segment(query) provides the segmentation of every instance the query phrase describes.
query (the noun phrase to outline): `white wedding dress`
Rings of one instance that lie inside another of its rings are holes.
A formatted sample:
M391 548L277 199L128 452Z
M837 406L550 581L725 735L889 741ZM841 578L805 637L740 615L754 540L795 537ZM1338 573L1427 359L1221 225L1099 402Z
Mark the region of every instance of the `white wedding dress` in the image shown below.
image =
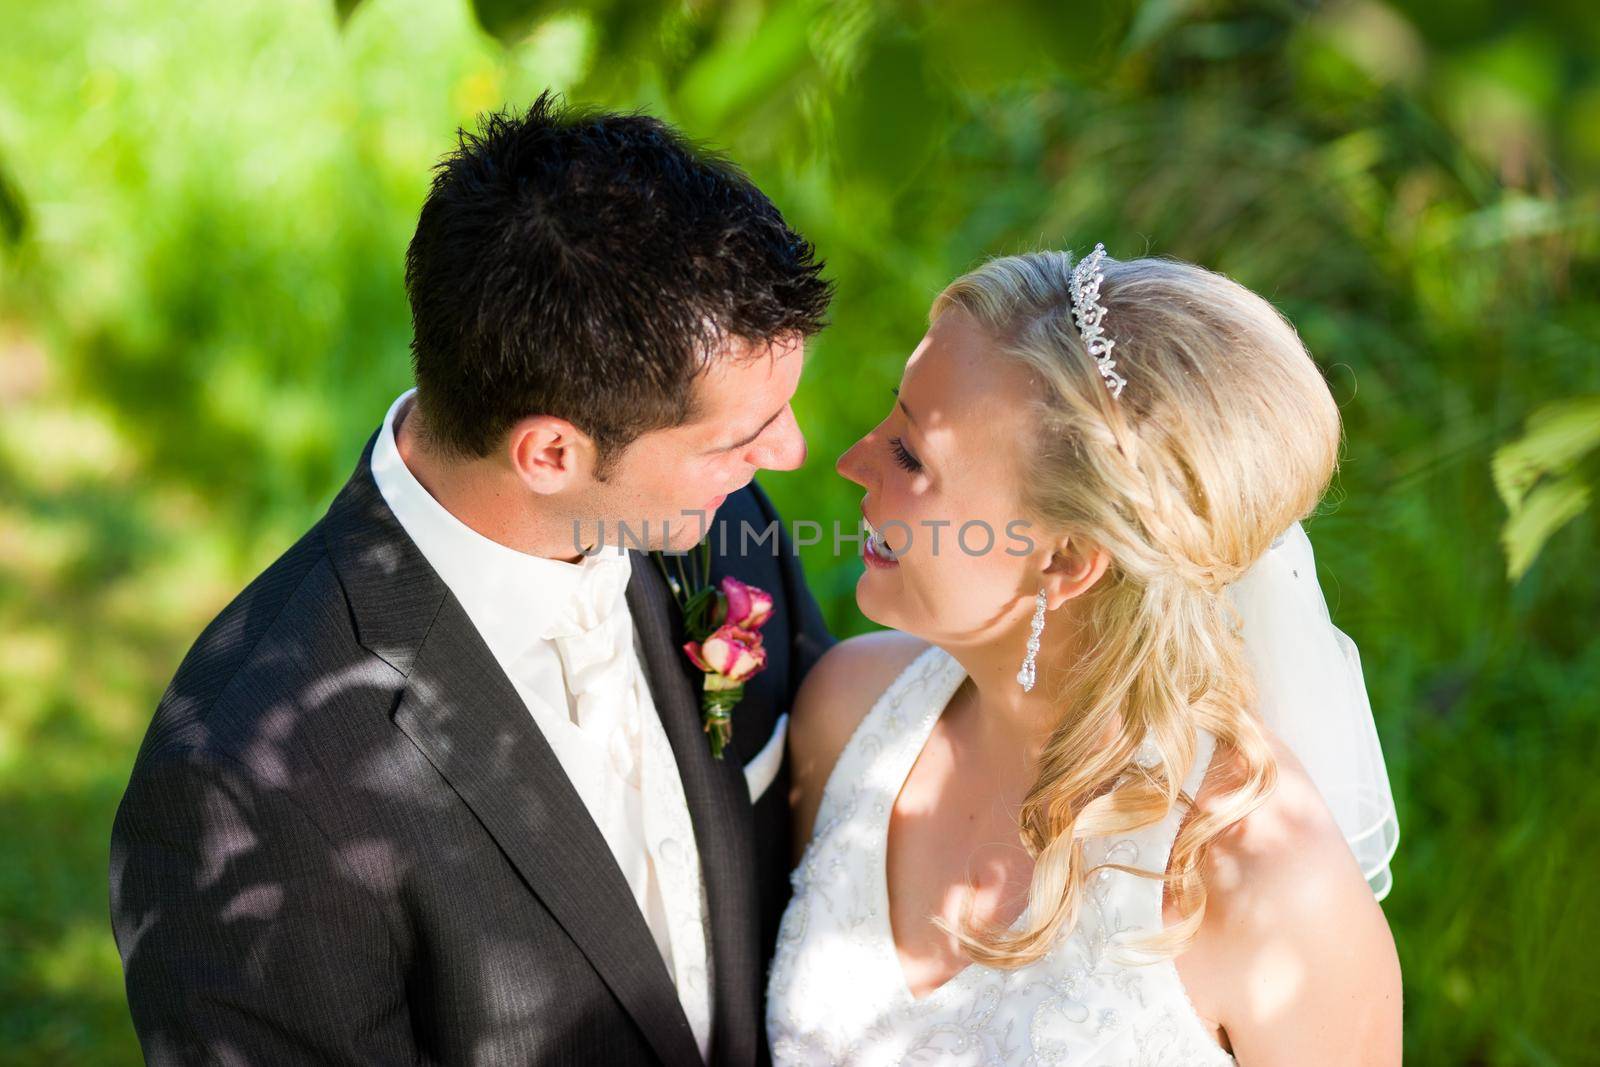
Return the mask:
M923 998L914 998L906 985L889 922L885 851L891 807L941 713L967 675L955 659L935 645L920 655L885 691L849 740L824 790L813 838L792 878L795 894L783 917L768 988L767 1025L775 1064L922 1064L1222 1067L1235 1064L1198 1017L1171 961L1137 964L1118 951L1125 938L1162 925L1162 883L1109 869L1094 874L1077 926L1037 963L1012 971L972 964ZM1176 810L1163 823L1115 840L1089 839L1084 850L1091 865L1109 860L1145 870L1165 870L1180 815ZM1202 731L1198 756L1183 787L1193 797L1215 748L1215 737Z

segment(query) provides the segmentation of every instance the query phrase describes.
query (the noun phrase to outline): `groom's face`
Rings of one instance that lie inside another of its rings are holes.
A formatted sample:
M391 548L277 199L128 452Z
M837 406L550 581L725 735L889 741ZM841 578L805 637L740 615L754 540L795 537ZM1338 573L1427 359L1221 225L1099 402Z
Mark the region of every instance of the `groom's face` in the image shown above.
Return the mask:
M686 424L642 435L626 449L605 481L590 486L596 517L608 523L607 543L616 543L609 529L620 519L638 534L647 520L650 544L661 548L664 525L666 548L683 551L698 543L725 497L750 483L758 469L791 470L803 465L807 447L791 406L804 362L803 338L798 335L758 347L735 337L695 382L697 418Z

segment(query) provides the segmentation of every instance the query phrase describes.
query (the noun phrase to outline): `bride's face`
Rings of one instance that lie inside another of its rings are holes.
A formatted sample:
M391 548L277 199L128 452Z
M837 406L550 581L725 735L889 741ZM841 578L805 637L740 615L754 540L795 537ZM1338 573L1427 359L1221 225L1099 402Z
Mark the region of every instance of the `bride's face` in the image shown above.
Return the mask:
M1039 571L1050 552L1043 535L1022 517L1019 492L1027 379L1024 369L993 354L991 341L958 309L940 316L909 359L886 418L838 459L838 473L863 487L862 513L892 549L892 563L864 549L865 570L855 590L859 607L872 621L950 646L978 642L1010 628L1031 612Z

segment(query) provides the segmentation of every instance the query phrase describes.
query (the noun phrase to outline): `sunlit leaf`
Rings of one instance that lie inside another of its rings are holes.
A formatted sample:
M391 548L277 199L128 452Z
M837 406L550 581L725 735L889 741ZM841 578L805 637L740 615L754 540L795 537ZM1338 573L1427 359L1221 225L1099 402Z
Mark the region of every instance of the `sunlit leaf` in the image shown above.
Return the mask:
M1463 248L1477 249L1498 247L1515 242L1562 233L1600 232L1600 213L1588 205L1566 205L1544 199L1510 192L1501 200L1459 221L1458 240Z
M1558 480L1541 484L1529 492L1507 521L1502 533L1502 541L1507 557L1508 576L1513 581L1520 579L1535 559L1544 545L1555 532L1586 509L1590 501L1590 491L1578 475L1569 475Z
M1508 575L1514 582L1524 574L1551 535L1587 508L1591 496L1583 473L1576 468L1583 459L1600 448L1600 396L1586 396L1545 406L1530 417L1524 436L1497 449L1491 467L1495 487L1510 512L1500 537L1507 556Z
M1523 436L1499 448L1493 458L1492 471L1496 489L1508 508L1514 512L1523 505L1525 496L1542 477L1565 474L1584 456L1600 446L1600 396L1587 396L1548 405L1535 412L1529 419Z

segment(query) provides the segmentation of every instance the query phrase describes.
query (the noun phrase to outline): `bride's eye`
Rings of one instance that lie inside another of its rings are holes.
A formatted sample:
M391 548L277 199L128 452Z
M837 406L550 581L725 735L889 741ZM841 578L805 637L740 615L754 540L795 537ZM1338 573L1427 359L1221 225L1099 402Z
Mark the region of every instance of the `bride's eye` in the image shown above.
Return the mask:
M922 470L922 464L905 449L901 438L895 437L890 439L890 447L897 464L910 473L916 473Z

